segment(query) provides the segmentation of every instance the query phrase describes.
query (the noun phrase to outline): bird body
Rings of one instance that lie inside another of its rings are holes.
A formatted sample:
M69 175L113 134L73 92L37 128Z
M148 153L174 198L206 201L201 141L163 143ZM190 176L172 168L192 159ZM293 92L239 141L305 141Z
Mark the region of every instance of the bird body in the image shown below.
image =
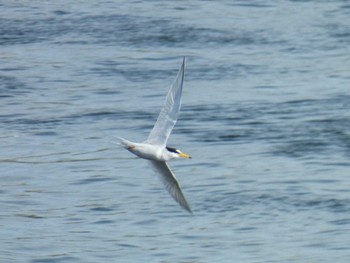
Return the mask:
M170 169L166 162L175 158L191 158L190 156L175 148L167 147L166 143L177 120L181 105L181 99L184 76L185 58L184 58L180 69L174 82L167 95L165 105L161 110L157 120L146 141L142 143L135 143L119 137L122 146L129 151L139 157L149 160L151 165L158 174L160 179L171 196L185 209L191 213L191 209L187 201L175 176Z
M126 149L137 156L141 158L142 158L155 161L167 161L171 159L179 157L178 156L178 154L168 151L166 147L159 147L158 145L154 145L146 143L135 143L122 138L120 138L121 142L125 149Z

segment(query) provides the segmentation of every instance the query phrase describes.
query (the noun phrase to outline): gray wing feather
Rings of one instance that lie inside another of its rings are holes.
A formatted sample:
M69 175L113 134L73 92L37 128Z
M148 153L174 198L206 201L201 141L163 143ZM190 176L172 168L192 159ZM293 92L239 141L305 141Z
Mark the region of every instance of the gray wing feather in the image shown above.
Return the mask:
M154 161L150 161L150 162L157 173L158 173L159 177L167 190L174 199L185 209L189 212L192 213L191 209L186 199L176 178L168 166L166 162Z
M172 130L176 123L179 113L181 105L181 98L184 78L185 60L184 56L183 62L175 80L172 86L167 95L165 104L161 110L157 120L146 142L150 144L159 145L165 146L170 135Z

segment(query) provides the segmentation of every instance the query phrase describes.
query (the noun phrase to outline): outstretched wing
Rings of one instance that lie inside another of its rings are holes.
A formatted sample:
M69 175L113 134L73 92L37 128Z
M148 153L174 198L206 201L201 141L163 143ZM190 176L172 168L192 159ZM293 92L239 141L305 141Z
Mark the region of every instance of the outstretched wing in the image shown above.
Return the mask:
M168 139L174 126L175 126L179 113L181 105L181 98L184 78L185 56L183 62L175 80L172 86L167 95L165 105L161 110L157 120L146 142L150 144L157 145L165 146Z
M158 173L159 177L167 190L174 199L185 209L189 212L192 213L191 209L186 199L176 178L168 166L166 162L154 161L150 161L151 164L156 171Z

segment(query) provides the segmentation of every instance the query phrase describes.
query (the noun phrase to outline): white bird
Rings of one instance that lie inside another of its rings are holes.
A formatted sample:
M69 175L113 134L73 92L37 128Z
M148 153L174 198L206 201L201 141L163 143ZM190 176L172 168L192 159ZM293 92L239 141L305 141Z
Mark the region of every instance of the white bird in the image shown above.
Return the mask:
M146 141L142 143L135 143L122 138L119 138L123 147L139 157L149 160L154 169L159 175L160 179L171 196L185 209L189 212L192 213L191 209L182 191L179 183L175 176L170 169L166 162L171 159L180 157L185 158L191 158L190 156L175 148L167 147L166 143L177 121L181 105L181 98L184 78L185 58L184 56L183 62L175 80L170 89L167 95L164 107L161 110L157 120Z

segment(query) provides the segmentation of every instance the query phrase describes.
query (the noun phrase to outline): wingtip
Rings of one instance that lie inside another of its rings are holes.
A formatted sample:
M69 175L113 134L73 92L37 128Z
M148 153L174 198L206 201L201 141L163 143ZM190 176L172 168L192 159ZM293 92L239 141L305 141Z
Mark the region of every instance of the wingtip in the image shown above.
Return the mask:
M191 209L190 208L186 209L188 208L185 209L190 213L188 214L193 215L193 213Z
M184 75L186 61L186 57L184 56L183 56L183 61L181 65L180 72L182 72L182 75Z
M185 198L184 203L178 201L181 207L191 214L192 216L193 214L193 213L188 203L187 204L187 200Z

